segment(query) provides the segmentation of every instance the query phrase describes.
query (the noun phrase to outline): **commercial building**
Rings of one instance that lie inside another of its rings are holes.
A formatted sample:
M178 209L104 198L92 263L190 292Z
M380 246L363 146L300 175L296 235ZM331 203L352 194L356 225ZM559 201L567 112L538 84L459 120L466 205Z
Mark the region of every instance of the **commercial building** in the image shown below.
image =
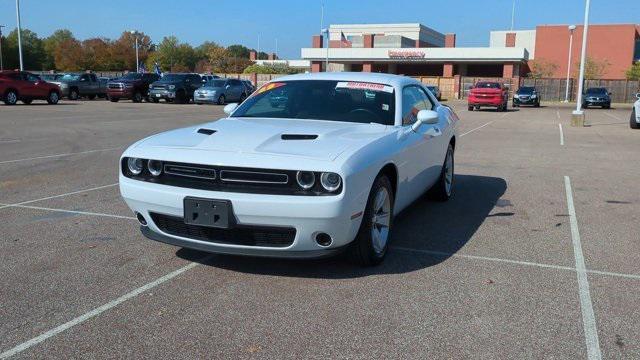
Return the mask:
M325 61L329 61L329 70L340 71L384 72L416 76L431 76L450 77L459 76L512 78L526 76L530 71L530 66L536 61L549 63L555 77L560 78L566 76L569 52L569 29L567 25L542 25L533 30L511 31L495 31L490 33L490 43L488 47L456 47L456 34L444 34L421 24L365 24L333 25L329 27L328 47L322 35L312 36L312 47L301 49L301 58L311 62L311 71L325 71ZM606 63L602 78L623 79L624 73L640 56L640 25L593 25L590 29L587 54L595 61ZM579 60L582 28L578 26L574 33L573 59Z

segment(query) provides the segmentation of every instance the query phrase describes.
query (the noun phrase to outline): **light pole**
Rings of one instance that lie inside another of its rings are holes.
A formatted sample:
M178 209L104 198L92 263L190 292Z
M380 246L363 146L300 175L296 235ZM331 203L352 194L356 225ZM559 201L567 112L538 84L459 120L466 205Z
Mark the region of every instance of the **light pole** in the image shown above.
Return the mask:
M568 57L567 74L567 81L566 85L565 98L564 102L568 102L569 100L569 94L570 76L572 57L572 51L573 37L574 31L577 27L574 25L570 25L568 28L570 32L569 49Z
M3 69L3 62L2 45L2 28L6 26L3 25L0 25L0 71L4 70Z
M20 13L19 0L16 0L16 6L17 28L18 46L19 54L19 58L20 70L22 71L24 70L23 61L22 51L21 36L21 20Z
M326 41L327 45L326 49L325 68L325 72L329 72L329 46L330 48L329 41L329 30L330 29L326 28L321 30L323 35L326 34Z
M579 81L578 94L576 106L576 109L573 113L573 118L576 126L584 126L584 113L581 108L582 106L582 97L585 67L588 33L589 14L590 8L590 0L586 0L585 8L584 23L582 38L582 45L581 54L580 69L578 81Z
M131 30L130 33L134 36L135 40L135 45L136 63L136 72L140 72L139 62L138 43L138 38L139 32L136 30Z
M513 0L512 9L511 25L511 29L509 30L513 31L514 27L515 13L515 8L516 0Z

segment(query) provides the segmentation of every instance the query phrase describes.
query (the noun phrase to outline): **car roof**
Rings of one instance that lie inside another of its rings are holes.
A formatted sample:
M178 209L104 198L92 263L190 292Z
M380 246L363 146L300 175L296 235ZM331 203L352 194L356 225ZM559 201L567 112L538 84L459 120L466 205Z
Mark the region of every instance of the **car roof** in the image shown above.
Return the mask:
M350 72L321 72L317 73L309 73L289 75L274 79L274 81L316 80L350 81L378 83L392 86L399 88L411 84L422 84L418 81L410 77L399 75L380 73Z

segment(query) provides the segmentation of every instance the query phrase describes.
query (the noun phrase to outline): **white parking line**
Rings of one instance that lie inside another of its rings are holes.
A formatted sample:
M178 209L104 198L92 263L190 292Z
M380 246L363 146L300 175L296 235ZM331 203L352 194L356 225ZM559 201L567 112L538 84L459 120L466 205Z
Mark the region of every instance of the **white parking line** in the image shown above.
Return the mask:
M563 128L561 123L558 123L560 134L560 145L563 146L564 146L564 139Z
M604 112L605 115L611 118L619 121L623 121L623 120L619 118L614 115L613 115L608 112Z
M579 292L580 301L584 331L587 348L588 359L593 360L597 360L601 359L601 354L598 337L596 322L590 294L586 268L582 250L577 218L574 205L571 185L569 176L564 177L568 211L569 213L572 238Z
M42 334L16 346L0 354L0 359L5 359L15 355L54 336L105 312L119 305L124 302L141 294L193 268L201 262L205 262L212 256L206 256L197 262L193 262L183 267L161 277L101 306L52 329Z
M489 125L495 121L495 120L488 122L481 126L475 128L460 135L460 137L462 137L473 132Z
M114 148L98 149L72 153L66 153L50 155L19 159L9 160L0 161L0 164L4 164L35 160L53 158L70 156L75 155L87 154L91 153L111 151L122 149L124 147L116 147Z
M56 198L72 195L102 189L112 187L118 185L118 182L113 184L105 185L87 189L51 196L22 202L18 203L8 204L0 207L2 209L10 207L19 205L23 205L32 203L51 199Z
M136 220L135 217L116 215L112 214L100 213L81 211L52 208L34 206L22 205L0 204L0 206L30 209L57 212L74 214L91 216L108 217L122 219L132 220Z

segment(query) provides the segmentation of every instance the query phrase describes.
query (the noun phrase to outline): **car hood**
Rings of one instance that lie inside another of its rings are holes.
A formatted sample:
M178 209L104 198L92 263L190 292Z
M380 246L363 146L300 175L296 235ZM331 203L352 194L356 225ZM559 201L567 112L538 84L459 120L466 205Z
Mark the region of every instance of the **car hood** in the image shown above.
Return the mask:
M346 151L355 149L373 141L388 132L390 127L377 124L363 124L329 121L258 118L225 118L217 121L193 127L174 130L156 135L139 142L136 147L150 148L202 150L221 153L223 158L228 153L258 154L276 156L294 157L325 161L332 161ZM211 134L203 134L201 129L216 131Z
M223 89L223 87L215 87L203 86L199 88L198 89L198 90L215 91L222 91Z
M178 85L182 83L179 81L157 81L151 84L154 85Z

